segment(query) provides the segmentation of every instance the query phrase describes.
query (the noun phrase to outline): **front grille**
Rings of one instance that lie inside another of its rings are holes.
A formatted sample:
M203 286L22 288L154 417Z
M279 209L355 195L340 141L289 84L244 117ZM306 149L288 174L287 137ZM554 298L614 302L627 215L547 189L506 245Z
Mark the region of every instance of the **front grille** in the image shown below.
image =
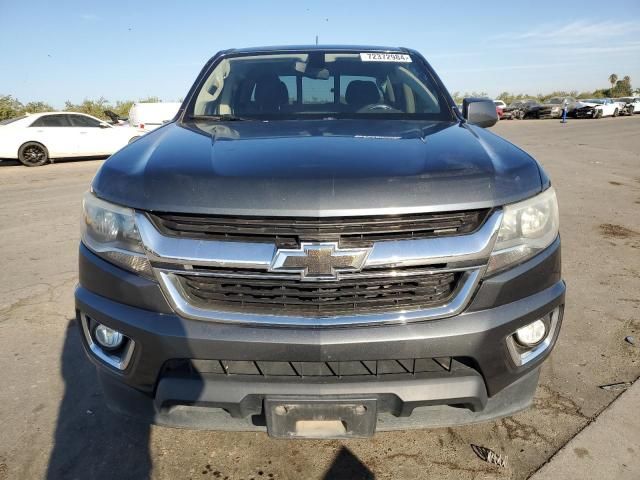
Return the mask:
M163 235L226 241L259 242L275 243L280 248L294 248L304 241L338 241L342 248L368 246L376 241L413 239L468 234L479 228L487 217L490 209L477 210L442 213L423 213L419 214L313 218L303 217L241 217L162 213L149 213L148 217Z
M240 311L246 313L258 313L307 316L324 316L357 314L375 311L405 309L420 309L432 307L446 303L453 295L461 274L457 272L435 272L424 269L415 269L411 271L377 271L374 277L364 273L346 276L338 281L306 281L278 275L264 276L229 277L182 274L177 275L183 290L191 303L202 308L225 311Z
M209 375L233 376L240 375L258 377L320 377L326 379L340 379L344 377L378 377L382 376L413 375L432 373L445 373L464 368L463 364L450 357L440 357L438 358L421 358L373 360L333 361L320 362L286 361L234 360L202 360L176 359L166 362L163 369L163 375L186 376Z

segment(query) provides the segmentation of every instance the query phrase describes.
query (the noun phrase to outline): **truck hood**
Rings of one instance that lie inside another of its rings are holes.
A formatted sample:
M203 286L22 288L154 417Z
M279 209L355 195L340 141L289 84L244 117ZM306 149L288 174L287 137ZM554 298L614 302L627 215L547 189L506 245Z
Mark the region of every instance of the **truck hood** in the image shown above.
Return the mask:
M603 105L598 103L588 102L577 102L576 104L576 108L595 107L602 107Z
M106 200L140 210L208 214L247 215L328 216L463 210L499 206L532 196L542 189L541 172L537 163L523 151L486 130L462 123L388 120L289 120L268 122L258 121L170 123L143 137L116 153L105 162L94 179L92 187L96 195Z

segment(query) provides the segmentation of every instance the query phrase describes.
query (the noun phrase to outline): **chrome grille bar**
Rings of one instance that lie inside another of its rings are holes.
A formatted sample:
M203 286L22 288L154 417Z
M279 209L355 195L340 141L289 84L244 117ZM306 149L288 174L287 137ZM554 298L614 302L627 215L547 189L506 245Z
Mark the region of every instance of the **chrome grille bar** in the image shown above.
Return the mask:
M480 267L465 272L459 282L457 290L450 301L444 304L421 310L400 309L388 312L319 317L292 316L211 310L191 303L187 300L188 296L182 287L178 275L161 270L157 271L161 285L172 307L181 315L187 318L236 324L257 325L280 327L305 327L309 328L328 327L343 327L366 326L374 324L402 324L417 321L438 319L456 315L465 309L477 285L484 267Z
M162 236L144 213L136 212L136 222L150 261L158 263L189 265L193 267L202 266L210 266L226 268L243 268L268 270L276 250L275 244L265 243L230 242ZM436 264L445 264L454 268L455 263L485 263L492 249L502 218L502 212L498 210L493 212L480 229L472 234L448 237L376 242L363 268L384 266L397 267Z
M406 240L391 240L375 242L361 272L341 272L336 280L350 282L367 279L409 278L413 276L455 272L458 279L453 292L440 303L426 306L397 305L384 310L334 314L328 311L318 315L306 316L294 313L249 311L248 309L226 310L214 302L204 304L193 300L183 287L186 276L233 279L294 280L300 276L268 271L277 250L276 244L210 240L198 238L173 237L162 235L144 213L136 211L136 222L149 259L153 266L161 287L173 309L185 318L226 323L280 327L303 327L310 328L366 326L374 324L399 324L450 317L461 313L469 303L485 269L502 220L502 211L498 209L492 212L481 227L471 234Z

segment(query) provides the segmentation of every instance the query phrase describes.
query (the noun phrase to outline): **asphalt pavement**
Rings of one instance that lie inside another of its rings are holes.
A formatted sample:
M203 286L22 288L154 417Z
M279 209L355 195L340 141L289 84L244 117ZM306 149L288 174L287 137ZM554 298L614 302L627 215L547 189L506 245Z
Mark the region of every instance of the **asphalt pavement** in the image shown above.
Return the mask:
M547 170L556 188L560 202L564 276L568 286L565 320L557 346L544 368L533 408L514 416L489 423L462 427L380 433L371 439L343 441L276 441L261 433L232 433L179 430L138 424L107 411L94 372L81 349L78 329L74 322L73 289L77 279L80 199L102 161L67 161L32 169L0 161L0 351L0 479L177 479L188 478L241 479L527 479L551 458L549 465L559 461L561 453L553 457L570 440L598 423L598 418L623 390L599 388L604 385L635 381L640 374L640 116L573 121L563 126L557 121L501 121L493 130L535 156ZM508 458L505 468L486 463L476 456L470 445L484 446ZM578 467L588 465L589 456L602 460L588 446L589 454L570 459L576 466L561 478L581 478ZM630 409L621 408L616 417L628 415ZM625 336L635 336L635 346L625 341Z

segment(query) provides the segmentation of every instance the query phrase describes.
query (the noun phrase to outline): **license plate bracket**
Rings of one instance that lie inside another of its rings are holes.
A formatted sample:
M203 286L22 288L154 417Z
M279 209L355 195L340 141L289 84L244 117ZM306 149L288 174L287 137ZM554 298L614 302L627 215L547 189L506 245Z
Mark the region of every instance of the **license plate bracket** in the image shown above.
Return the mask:
M273 437L280 438L359 438L370 437L374 434L377 420L377 400L373 398L325 398L287 397L269 397L264 400L265 416L268 434Z

